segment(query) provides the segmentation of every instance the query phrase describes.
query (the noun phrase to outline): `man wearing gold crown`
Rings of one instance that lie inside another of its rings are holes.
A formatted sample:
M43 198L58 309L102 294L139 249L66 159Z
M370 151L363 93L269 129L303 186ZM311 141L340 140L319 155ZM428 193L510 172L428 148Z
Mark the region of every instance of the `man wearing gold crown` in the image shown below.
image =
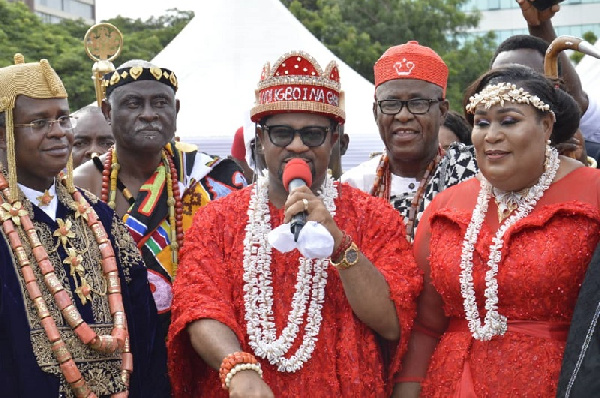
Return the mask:
M170 374L175 397L226 396L297 397L314 395L370 397L383 397L390 393L389 376L398 371L415 311L415 300L422 282L403 232L402 219L389 204L344 184L335 183L327 171L332 148L339 135L339 126L345 119L338 67L333 61L323 70L311 56L301 51L284 54L271 68L268 63L263 70L251 116L259 125L257 150L264 155L267 171L252 185L198 211L183 248L180 271L174 285L173 319L168 340ZM293 189L289 196L281 176L290 163L304 165L306 185ZM294 215L304 212L307 220L295 243L288 224ZM380 351L383 346L389 346L389 357L384 359Z
M166 373L164 348L154 343L157 326L156 309L147 283L146 270L133 241L111 209L92 195L73 186L71 153L73 137L66 91L60 79L46 59L36 63L25 63L22 54L16 54L15 65L0 69L0 151L2 163L0 178L0 219L2 223L0 243L0 395L8 397L134 397L167 396L169 389ZM67 171L65 180L57 177L66 166Z
M141 60L132 60L104 76L103 84L106 90L106 99L103 103L103 112L110 121L116 145L105 155L76 169L75 180L77 185L87 188L109 204L124 221L141 252L148 269L148 277L159 314L161 338L166 338L169 323L172 297L172 282L177 272L179 249L182 245L184 232L191 224L192 217L198 208L246 185L242 170L231 160L218 158L198 151L195 146L174 141L179 101L175 96L177 89L177 78L173 72Z

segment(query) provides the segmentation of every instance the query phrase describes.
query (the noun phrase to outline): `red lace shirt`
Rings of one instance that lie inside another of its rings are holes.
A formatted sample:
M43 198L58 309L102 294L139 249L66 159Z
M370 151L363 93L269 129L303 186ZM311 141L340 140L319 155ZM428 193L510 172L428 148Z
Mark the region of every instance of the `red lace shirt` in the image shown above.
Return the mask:
M555 395L568 328L581 284L593 252L600 238L600 171L582 166L551 185L530 215L513 225L506 233L497 278L498 283L499 313L508 318L508 331L502 336L496 336L490 341L474 340L466 324L459 279L462 245L480 187L479 180L473 179L446 190L437 196L425 213L415 244L415 253L419 266L426 272L424 292L420 300L416 329L412 336L411 351L407 356L402 376L406 381L423 375L429 365L422 393L423 397L464 397L471 393L478 397L551 397ZM473 262L473 274L476 296L481 319L485 316L485 276L491 241L498 227L497 205L492 199L475 248ZM430 361L427 354L437 342L431 335L431 330L443 334Z
M315 350L302 369L294 373L280 372L265 360L258 358L264 371L263 377L277 397L315 396L325 392L327 396L383 397L389 394L388 376L399 369L401 355L405 349L415 313L416 299L421 287L421 275L414 261L411 248L404 236L404 224L397 211L382 199L374 198L344 184L336 201L336 224L350 235L363 253L380 271L388 283L401 325L401 339L390 351L389 367L384 365L377 335L355 316L345 296L341 281L334 267L329 267L322 314L323 319ZM186 240L181 253L181 262L174 286L173 312L168 344L171 378L175 397L227 397L228 393L221 388L217 372L205 364L191 346L186 328L189 323L202 318L216 319L231 328L237 336L244 351L251 352L244 319L243 244L248 217L247 212L251 189L247 188L214 202L199 210L190 229L186 233ZM271 263L274 302L273 311L278 335L286 323L296 280L299 253L295 250L286 254L273 250ZM284 212L269 205L273 229L282 223ZM294 352L301 341L299 337L289 352Z

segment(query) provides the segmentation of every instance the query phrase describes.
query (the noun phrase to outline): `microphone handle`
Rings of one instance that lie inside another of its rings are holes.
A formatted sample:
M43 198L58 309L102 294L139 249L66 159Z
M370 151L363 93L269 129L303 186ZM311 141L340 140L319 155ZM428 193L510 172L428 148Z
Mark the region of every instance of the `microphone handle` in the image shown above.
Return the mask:
M307 213L303 211L303 212L297 214L293 216L291 221L290 228L294 236L294 241L297 242L299 234L301 230L306 223L306 221Z
M291 220L290 227L291 231L294 236L294 241L297 242L299 234L301 230L306 223L307 213L304 211L294 215ZM296 179L292 179L288 185L288 191L292 191L295 189L306 185L305 181L299 178L294 178Z

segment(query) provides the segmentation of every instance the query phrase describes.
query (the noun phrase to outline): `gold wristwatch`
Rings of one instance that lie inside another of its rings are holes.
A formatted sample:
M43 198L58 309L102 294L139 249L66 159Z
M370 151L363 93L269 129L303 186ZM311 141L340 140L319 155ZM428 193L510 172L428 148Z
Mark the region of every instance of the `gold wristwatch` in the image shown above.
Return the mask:
M358 262L359 258L359 249L353 241L350 246L346 250L341 260L337 264L331 259L330 264L339 269L347 269L353 266Z

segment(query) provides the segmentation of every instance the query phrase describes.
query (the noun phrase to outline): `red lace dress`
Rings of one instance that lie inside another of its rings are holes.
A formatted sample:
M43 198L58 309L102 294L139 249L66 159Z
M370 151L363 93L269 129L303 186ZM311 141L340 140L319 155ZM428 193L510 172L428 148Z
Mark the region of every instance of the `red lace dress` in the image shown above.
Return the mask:
M400 320L402 340L392 347L389 368L384 366L376 334L355 316L345 296L343 287L336 269L329 267L323 307L321 328L312 358L305 363L302 369L294 373L279 372L265 360L258 358L264 372L263 378L277 397L331 396L336 397L389 397L388 376L399 369L401 355L405 350L416 309L416 298L422 286L421 274L414 261L412 251L404 235L405 229L401 217L388 203L344 184L336 202L336 224L353 238L359 248L375 265L386 279ZM168 342L170 374L175 397L227 397L229 393L221 388L218 373L204 363L191 346L186 328L189 323L202 318L216 319L231 328L237 336L244 351L253 352L248 342L244 309L243 252L250 187L213 202L199 210L191 228L187 231L178 274L175 282L171 325ZM296 250L284 254L273 249L271 263L274 302L273 309L278 336L286 322L295 287L299 254ZM270 215L273 228L281 224L284 216L283 211L270 206ZM295 352L301 341L299 337L289 351Z
M555 395L568 328L584 274L600 236L600 171L582 166L551 185L530 215L513 225L506 233L497 278L498 283L499 313L508 318L508 331L502 336L496 336L490 341L473 340L466 321L459 280L462 245L480 187L479 180L473 179L446 190L436 197L427 210L415 243L415 252L418 264L425 270L425 286L419 304L410 350L406 357L402 378L406 381L423 376L429 364L422 392L423 397L551 397ZM499 225L495 201L491 200L475 249L473 261L473 274L476 296L481 319L485 316L485 276L491 241ZM436 348L430 362L427 354ZM438 345L434 333L442 336ZM429 267L426 260L428 249L430 253Z

